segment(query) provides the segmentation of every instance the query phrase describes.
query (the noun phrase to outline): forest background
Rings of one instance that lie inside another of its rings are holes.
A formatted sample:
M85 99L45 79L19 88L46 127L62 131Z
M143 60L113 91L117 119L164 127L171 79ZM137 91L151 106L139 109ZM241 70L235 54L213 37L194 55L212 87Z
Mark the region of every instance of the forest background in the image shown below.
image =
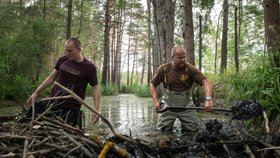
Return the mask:
M58 58L64 54L64 42L70 37L78 37L83 44L83 55L95 63L98 69L98 78L101 85L101 91L103 95L116 95L120 93L135 93L141 96L149 96L149 81L159 65L170 60L170 51L174 45L180 45L185 47L187 52L186 61L195 65L214 83L214 97L217 105L222 106L235 100L255 99L261 103L263 107L268 113L270 120L276 120L271 122L272 131L279 132L279 123L280 101L280 61L279 57L280 39L280 13L278 0L140 0L8 0L0 0L0 100L25 100L52 70Z

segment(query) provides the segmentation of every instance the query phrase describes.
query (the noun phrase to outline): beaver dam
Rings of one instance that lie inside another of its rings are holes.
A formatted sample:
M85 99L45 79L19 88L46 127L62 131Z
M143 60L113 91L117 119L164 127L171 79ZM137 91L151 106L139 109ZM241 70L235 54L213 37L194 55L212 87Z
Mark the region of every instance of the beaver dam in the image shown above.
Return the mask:
M212 119L206 119L200 122L200 128L199 132L192 135L185 133L181 133L180 127L178 127L168 134L157 131L150 130L150 134L146 132L145 137L141 136L132 136L133 131L128 130L130 134L113 131L103 134L91 132L87 133L80 129L68 125L58 118L51 118L40 115L30 121L26 122L23 115L13 116L1 116L0 143L0 158L21 157L75 157L105 157L112 158L116 157L157 158L181 158L189 157L238 158L255 158L253 157L267 158L280 157L279 147L280 145L280 137L276 135L256 135L239 125L240 120L247 119L251 117L263 117L257 116L260 111L257 106L252 106L252 101L250 104L246 103L246 106L239 104L231 109L234 114L232 117L233 121Z

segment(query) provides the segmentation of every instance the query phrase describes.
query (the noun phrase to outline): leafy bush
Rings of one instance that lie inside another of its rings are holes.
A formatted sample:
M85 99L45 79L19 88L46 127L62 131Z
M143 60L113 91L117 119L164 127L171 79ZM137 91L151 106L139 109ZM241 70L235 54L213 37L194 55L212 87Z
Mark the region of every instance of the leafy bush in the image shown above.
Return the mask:
M102 86L100 87L101 95L108 96L115 96L119 94L119 91L117 86L115 85L108 85L106 86Z
M134 90L132 86L122 85L121 84L121 88L120 92L126 94L130 94L134 93Z
M149 85L141 85L137 86L135 94L140 97L150 97L151 96L150 93Z

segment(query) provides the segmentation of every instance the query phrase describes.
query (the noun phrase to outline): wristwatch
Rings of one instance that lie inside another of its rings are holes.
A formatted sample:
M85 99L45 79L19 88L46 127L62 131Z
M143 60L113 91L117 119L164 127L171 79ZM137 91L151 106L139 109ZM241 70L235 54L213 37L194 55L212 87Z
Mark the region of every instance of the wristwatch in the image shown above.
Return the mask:
M210 96L206 96L206 101L208 101L212 100L212 97Z

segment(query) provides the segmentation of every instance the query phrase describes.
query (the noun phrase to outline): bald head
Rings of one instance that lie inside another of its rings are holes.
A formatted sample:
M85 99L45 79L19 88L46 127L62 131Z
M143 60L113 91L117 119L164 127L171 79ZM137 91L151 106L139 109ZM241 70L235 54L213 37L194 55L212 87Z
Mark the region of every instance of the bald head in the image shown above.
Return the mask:
M178 53L182 54L181 53L187 54L186 53L186 52L184 48L180 46L176 46L172 48L171 53L171 57L172 57Z
M171 53L173 67L176 69L180 69L184 68L185 64L185 62L186 52L184 48L179 46L176 46L172 48Z

